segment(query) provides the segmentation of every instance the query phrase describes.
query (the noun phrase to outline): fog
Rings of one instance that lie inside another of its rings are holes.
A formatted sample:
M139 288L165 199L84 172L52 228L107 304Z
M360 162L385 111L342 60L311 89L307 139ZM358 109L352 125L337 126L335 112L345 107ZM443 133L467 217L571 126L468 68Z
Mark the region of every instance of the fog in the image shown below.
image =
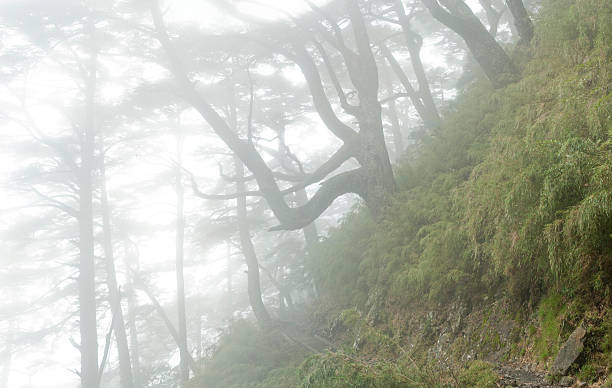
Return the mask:
M0 1L0 179L0 387L181 387L213 353L234 322L247 319L265 328L270 322L300 320L319 295L309 259L320 243L356 209L367 209L375 219L396 187L393 166L413 160L461 91L484 73L495 84L496 78L475 61L463 38L432 16L428 8L434 1L175 0ZM509 10L499 16L495 35L500 45L518 40ZM485 29L492 26L483 4L503 9L503 1L468 1L466 5Z

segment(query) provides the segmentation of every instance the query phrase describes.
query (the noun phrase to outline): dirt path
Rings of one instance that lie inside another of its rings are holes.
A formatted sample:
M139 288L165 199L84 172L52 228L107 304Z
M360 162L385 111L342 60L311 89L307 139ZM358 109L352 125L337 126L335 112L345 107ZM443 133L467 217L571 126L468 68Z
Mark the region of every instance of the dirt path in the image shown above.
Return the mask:
M531 370L528 366L510 365L506 366L503 366L496 368L496 372L500 375L500 379L498 383L498 387L555 387L558 385L551 385L546 383L545 376L543 373Z

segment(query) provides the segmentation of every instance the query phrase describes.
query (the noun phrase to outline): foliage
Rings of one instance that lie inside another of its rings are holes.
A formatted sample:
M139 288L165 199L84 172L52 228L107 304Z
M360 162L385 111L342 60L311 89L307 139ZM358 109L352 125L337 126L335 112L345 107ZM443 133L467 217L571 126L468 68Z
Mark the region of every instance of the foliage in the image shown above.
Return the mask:
M609 311L612 268L612 119L611 73L612 8L607 0L546 1L538 24L530 59L523 63L523 79L501 90L493 90L484 82L476 82L447 109L441 132L424 137L415 156L395 169L401 190L389 203L381 220L375 223L365 211L355 211L314 250L309 265L321 296L345 310L342 322L364 338L362 353L370 355L368 362L349 352L311 356L300 368L299 377L303 387L379 387L408 386L418 380L395 362L381 361L397 357L396 341L370 325L357 311L376 308L369 299L380 292L383 298L381 327L392 326L390 310L408 315L418 306L444 306L457 299L472 304L486 297L504 294L518 306L538 306L539 328L529 328L539 359L548 360L558 349L565 318L574 328L586 311L600 309ZM458 377L465 386L494 386L495 377L489 365L474 361ZM600 366L610 357L609 333L594 334L603 345L586 348ZM580 373L592 379L597 368L587 361ZM565 309L568 300L575 301L570 308Z
M247 322L241 321L234 323L229 333L223 337L218 349L212 358L203 361L203 368L200 374L190 381L190 387L240 387L275 386L282 387L294 386L296 376L291 368L292 363L298 365L305 356L301 348L287 344L273 334L263 332ZM275 385L268 384L275 381Z
M557 295L545 297L541 302L538 311L538 315L540 326L540 332L535 339L535 351L538 358L543 361L555 356L559 350L561 334L559 315L563 313L564 307L561 300Z
M321 355L316 355L306 359L300 368L301 388L319 387L358 388L378 388L411 387L410 379L402 374L399 369L394 363L381 361L377 362L367 362L342 353L329 353Z
M612 36L610 7L600 0L591 0L559 6L557 2L546 7L538 28L534 58L525 65L523 80L501 90L492 90L483 83L476 84L449 109L442 132L425 139L415 160L398 167L397 174L402 190L387 208L383 220L375 224L363 214L351 216L322 243L322 250L314 257L315 275L325 293L356 295L351 301L346 297L335 299L342 305L365 305L364 286L386 290L389 303L408 305L420 301L443 303L457 297L467 299L504 285L508 295L519 303L538 297L548 288L555 287L565 296L579 295L594 303L609 299L610 261L612 254L612 173L610 73L609 42ZM359 280L346 282L333 279L354 279Z
M460 385L466 387L478 387L484 388L497 386L497 376L494 372L490 364L479 360L475 360L470 363L469 367L462 371L459 376L458 379Z

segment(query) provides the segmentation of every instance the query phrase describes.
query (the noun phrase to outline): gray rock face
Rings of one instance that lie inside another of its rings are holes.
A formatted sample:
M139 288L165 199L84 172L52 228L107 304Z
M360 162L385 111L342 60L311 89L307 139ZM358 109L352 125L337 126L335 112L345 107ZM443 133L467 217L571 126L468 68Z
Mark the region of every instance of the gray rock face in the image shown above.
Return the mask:
M551 373L554 375L564 375L572 364L578 357L584 348L583 339L586 333L585 329L578 326L563 345L560 350L551 368Z

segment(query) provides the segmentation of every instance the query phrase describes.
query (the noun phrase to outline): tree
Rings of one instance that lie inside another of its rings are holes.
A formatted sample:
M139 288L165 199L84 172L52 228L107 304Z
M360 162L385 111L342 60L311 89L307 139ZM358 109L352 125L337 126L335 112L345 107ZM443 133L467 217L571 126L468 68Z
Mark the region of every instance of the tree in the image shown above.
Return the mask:
M534 28L531 20L526 10L522 0L506 0L506 4L512 15L514 20L514 24L518 32L520 38L518 44L526 46L530 43L534 35Z
M348 0L343 2L351 23L351 27L357 50L353 51L346 46L343 35L335 21L331 21L335 35L331 38L344 60L351 80L359 99L359 105L349 105L344 92L338 83L334 82L344 111L356 119L359 131L354 130L339 119L325 93L319 71L307 47L303 29L297 34L285 29L292 39L282 54L292 59L300 68L309 86L315 108L328 129L345 144L330 159L292 188L281 190L275 176L253 144L240 138L204 96L198 92L185 70L179 54L175 49L165 27L158 5L154 3L151 9L159 40L169 59L171 71L178 82L182 94L204 118L215 132L254 175L259 187L258 195L263 196L281 224L272 230L290 230L302 228L312 222L339 196L349 193L355 193L362 197L375 215L379 214L389 195L395 191L396 187L383 135L382 110L378 97L378 70L370 45L367 29L358 4ZM352 156L361 164L359 168L338 174L324 181L316 193L305 205L295 208L289 207L284 197L288 194L322 180ZM335 79L335 74L330 74L331 79Z
M516 80L518 76L518 71L507 54L486 29L463 0L422 0L424 5L428 8L433 17L462 37L471 53L495 88L502 87Z
M250 303L258 322L265 327L271 323L271 318L264 305L262 299L259 264L253 243L252 244L247 218L247 204L245 195L240 195L236 200L236 209L239 234L241 249L247 264L248 288L248 294ZM240 159L235 157L234 164L237 181L236 186L239 193L245 192L244 173L244 168Z
M91 49L85 86L85 118L80 135L81 145L80 151L81 163L79 170L79 250L80 254L78 283L79 287L79 305L81 368L80 374L82 387L97 387L99 383L98 378L98 355L96 303L93 216L93 185L95 128L96 122L94 117L97 73L97 56L95 30L95 21L90 17L87 23L87 29L91 42Z
M189 380L189 374L188 357L190 357L187 344L187 328L185 306L184 258L185 221L184 208L184 188L182 178L182 155L183 139L179 123L177 127L176 144L176 159L175 187L177 200L176 209L176 240L175 244L176 262L176 274L178 326L178 342L180 354L180 380L184 384Z
M495 8L493 0L479 0L479 3L484 10L489 26L489 32L493 37L497 36L500 20L503 15L503 10L498 10Z
M392 52L383 41L380 45L380 49L382 54L389 64L392 70L396 75L422 120L427 129L434 131L440 126L441 120L436 106L433 99L428 78L421 57L421 51L423 43L423 39L421 35L414 31L411 24L411 20L420 13L419 9L414 6L407 15L404 5L401 0L393 0L391 8L396 15L396 20L385 15L373 14L371 13L374 18L400 26L405 42L404 44L408 50L413 71L416 77L418 87L415 89L404 71ZM394 105L394 101L392 100L388 103Z
M121 302L121 291L118 285L116 273L111 220L111 214L106 183L106 166L104 147L104 139L101 133L99 136L100 151L99 155L100 159L100 175L101 183L100 204L102 216L103 240L103 248L105 259L105 266L107 274L107 284L109 291L109 302L113 317L115 340L116 340L119 359L120 381L122 388L130 388L134 386L131 361L126 329Z

